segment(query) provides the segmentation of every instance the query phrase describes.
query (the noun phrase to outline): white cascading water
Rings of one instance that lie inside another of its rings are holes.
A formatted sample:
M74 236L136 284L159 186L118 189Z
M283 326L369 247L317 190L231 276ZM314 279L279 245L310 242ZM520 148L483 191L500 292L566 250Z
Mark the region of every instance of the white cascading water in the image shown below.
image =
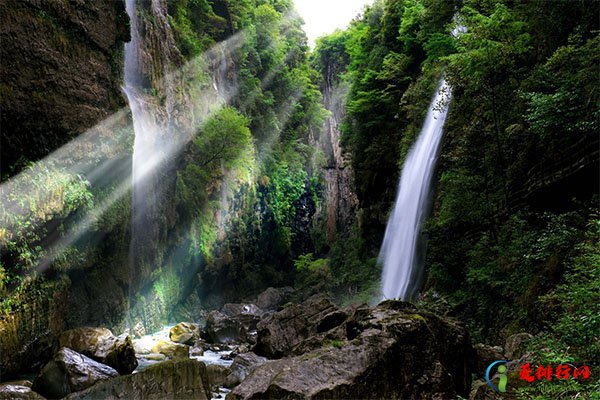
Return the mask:
M132 296L136 289L135 285L144 261L144 255L148 253L147 249L157 235L155 227L151 220L156 214L156 188L153 181L153 171L160 162L161 155L156 142L158 138L158 127L153 115L154 107L149 103L150 98L145 92L140 55L140 39L136 6L136 0L126 0L126 10L130 18L131 40L125 44L124 65L124 85L123 89L127 97L132 117L134 136L131 177L132 196L131 207L131 233L129 269L129 286L130 306L132 302Z
M443 77L437 91L429 107L427 116L423 127L416 142L411 149L405 161L400 179L397 196L393 211L389 218L379 256L379 262L383 264L382 287L382 294L384 299L395 299L408 300L414 297L418 291L422 273L420 266L422 255L421 227L428 214L432 178L438 155L439 146L441 141L443 128L451 98L451 89Z

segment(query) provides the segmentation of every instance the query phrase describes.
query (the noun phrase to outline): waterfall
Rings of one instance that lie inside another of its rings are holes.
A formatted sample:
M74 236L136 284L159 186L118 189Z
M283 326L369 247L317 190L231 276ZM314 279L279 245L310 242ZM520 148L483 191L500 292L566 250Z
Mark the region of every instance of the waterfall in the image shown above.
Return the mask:
M418 291L422 273L421 262L423 257L421 234L421 227L427 216L428 212L432 178L436 163L444 125L451 97L451 88L442 77L435 95L429 107L427 116L423 127L416 142L410 150L403 167L394 208L389 218L379 256L379 262L383 264L382 289L384 299L397 299L408 300L414 297Z
M136 0L126 0L126 10L130 19L131 41L125 44L124 65L124 85L123 90L126 94L131 112L134 136L131 170L131 185L132 189L131 208L131 233L129 271L130 300L140 276L144 275L141 271L149 249L158 236L156 224L151 221L157 215L156 186L153 170L160 161L161 157L160 147L157 142L159 137L159 130L154 116L155 112L151 97L146 92L147 83L142 70L142 62L140 58L142 41L138 24Z

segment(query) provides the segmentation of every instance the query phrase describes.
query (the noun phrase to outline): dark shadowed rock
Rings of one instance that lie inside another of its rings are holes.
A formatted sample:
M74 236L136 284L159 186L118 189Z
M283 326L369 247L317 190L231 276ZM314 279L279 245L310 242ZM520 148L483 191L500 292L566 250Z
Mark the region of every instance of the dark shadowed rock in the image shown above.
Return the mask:
M255 369L266 362L267 358L259 356L251 352L236 355L233 363L230 367L230 373L227 377L224 383L224 386L231 388L237 385L241 382Z
M325 332L330 330L342 324L346 320L348 316L345 311L341 310L336 310L324 316L319 322L316 327L317 332Z
M132 375L121 376L114 379L97 384L83 391L69 395L67 399L71 400L78 399L122 399L133 400L192 399L205 400L210 399L210 394L205 364L194 359L166 361L149 367L143 371Z
M211 385L217 385L222 386L225 382L227 377L230 373L230 368L226 366L218 364L208 364L206 367L207 370L208 382Z
M278 309L282 305L289 301L291 295L294 291L292 287L274 288L270 287L257 296L256 305L261 309L265 311L273 311Z
M486 344L478 343L473 346L475 353L475 372L480 376L484 376L485 372L487 368L492 362L503 359L502 349L498 346L491 346Z
M32 383L28 381L13 381L11 382L7 382L0 384L0 400L43 400L44 398L39 394L35 392L31 389Z
M97 361L110 366L117 370L121 374L127 374L132 372L138 366L135 355L135 351L130 336L125 334L115 337L110 330L105 328L87 327L80 327L63 332L59 337L59 347L67 347L87 356Z
M245 304L227 303L222 307L221 312L231 318L241 323L246 331L251 330L255 330L257 324L265 313L257 306L251 303Z
M229 343L244 342L246 338L246 330L242 324L238 321L219 311L213 311L207 315L207 321L205 329L206 335L208 340L215 343Z
M2 95L0 99L2 134L2 170L22 156L29 160L41 158L125 105L120 89L118 58L124 41L129 41L127 18L124 5L122 1L92 2L28 1L12 1L0 3L0 19L2 23L0 57L3 61L2 78Z
M354 338L327 342L319 348L298 356L269 361L259 366L238 386L233 389L227 399L312 399L323 398L334 399L363 398L376 399L387 398L436 399L456 398L457 394L466 395L470 389L472 350L466 330L455 321L441 318L429 313L421 313L398 302L387 301L372 309L356 308L343 325L350 325L353 329L345 329L341 324L330 332L350 332Z
M291 354L293 348L299 344L304 340L317 333L317 327L323 322L325 317L334 312L340 310L323 296L317 295L312 297L300 304L292 304L260 321L257 327L258 333L257 342L254 348L254 353L270 358L279 358ZM334 323L331 319L329 323L325 322L325 325Z
M170 329L169 336L170 340L177 343L186 344L191 344L196 340L200 338L200 328L196 324L185 322L181 322Z
M106 380L118 376L118 372L109 366L99 363L85 356L67 348L61 348L56 354L53 360L46 364L34 381L32 389L48 398L61 398L72 392L83 390L91 386L100 381Z

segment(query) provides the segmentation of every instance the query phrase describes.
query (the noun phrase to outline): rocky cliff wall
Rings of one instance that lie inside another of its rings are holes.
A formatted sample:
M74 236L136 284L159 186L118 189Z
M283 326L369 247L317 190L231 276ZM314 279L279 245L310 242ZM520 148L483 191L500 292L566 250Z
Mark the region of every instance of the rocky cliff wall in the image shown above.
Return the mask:
M324 177L325 185L323 196L323 202L316 214L315 223L324 225L327 241L335 240L340 235L346 236L355 222L358 205L358 200L354 190L353 180L354 176L348 155L342 152L340 140L341 136L340 127L345 115L345 101L348 89L348 84L342 81L328 68L325 74L325 81L322 87L324 105L331 114L326 120L320 137L316 144L325 155Z
M127 103L121 91L123 43L129 40L129 24L123 1L75 1L24 0L0 2L0 47L1 171L4 180L24 166L19 161L32 161L42 158L124 107ZM68 274L57 273L52 267L44 273L46 279L34 279L24 276L20 286L12 291L7 299L2 299L3 309L0 315L0 379L4 380L15 374L30 371L51 355L54 337L67 327L87 324L114 323L122 317L125 310L120 300L127 298L125 281L119 272L122 267L118 259L127 256L126 249L118 246L126 233L126 220L117 227L99 230L98 234L109 238L110 250L98 247L89 260L79 260ZM3 258L3 268L16 269L10 258ZM63 222L60 218L47 223L54 226ZM74 148L89 152L85 145ZM82 155L69 154L74 160ZM110 136L117 132L105 132Z
M101 1L97 2L33 0L5 1L0 3L0 19L2 23L0 30L0 72L1 143L2 147L1 167L3 176L9 173L11 168L19 159L36 160L48 154L125 105L125 100L121 92L122 52L123 42L129 40L128 21L123 1Z

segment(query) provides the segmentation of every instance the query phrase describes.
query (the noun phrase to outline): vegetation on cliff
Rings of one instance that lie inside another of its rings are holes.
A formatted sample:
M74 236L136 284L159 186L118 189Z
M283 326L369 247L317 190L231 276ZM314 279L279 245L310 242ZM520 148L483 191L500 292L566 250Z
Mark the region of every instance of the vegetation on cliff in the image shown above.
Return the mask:
M431 215L424 230L428 240L424 289L418 301L423 308L462 319L474 340L494 344L522 330L537 335L528 345L539 362L600 362L600 308L598 178L600 101L598 87L600 3L594 1L414 0L376 0L345 29L319 39L312 53L291 0L171 0L154 10L144 3L137 16L144 27L147 97L171 113L176 128L193 128L189 139L158 174L156 192L165 192L155 248L146 249L149 268L138 276L130 272L131 204L129 173L134 131L120 120L99 136L101 144L119 142L119 150L87 154L86 144L67 155L68 165L32 164L122 106L120 47L127 38L123 3L84 7L79 14L72 7L24 2L14 9L0 6L7 28L2 37L24 37L26 22L38 28L28 42L18 40L2 50L3 59L13 58L16 67L2 70L2 200L0 207L0 327L8 327L1 343L11 354L0 366L12 372L34 367L22 356L46 354L53 337L66 327L100 323L123 329L127 312L133 329L143 333L174 319L250 297L269 286L296 286L296 297L323 291L341 303L379 300L380 270L376 258L397 186L399 170L420 129L438 79L443 75L454 89L435 181ZM329 114L324 107L344 108L344 121L326 122L326 129L341 130L341 143L352 175L358 210L335 238L315 215L322 211L331 163L319 138ZM574 395L599 388L579 384L561 388L550 383L533 389L530 396ZM206 107L210 116L195 126L187 108ZM33 74L51 71L41 86L46 95L30 88ZM46 47L49 53L25 68L25 53L39 54ZM183 71L197 71L195 91ZM346 99L330 100L338 88ZM103 175L109 169L126 182ZM127 109L114 118L131 119ZM453 31L458 25L466 28L459 36ZM20 171L21 180L8 180ZM180 103L169 109L173 97ZM87 172L76 173L75 164Z

